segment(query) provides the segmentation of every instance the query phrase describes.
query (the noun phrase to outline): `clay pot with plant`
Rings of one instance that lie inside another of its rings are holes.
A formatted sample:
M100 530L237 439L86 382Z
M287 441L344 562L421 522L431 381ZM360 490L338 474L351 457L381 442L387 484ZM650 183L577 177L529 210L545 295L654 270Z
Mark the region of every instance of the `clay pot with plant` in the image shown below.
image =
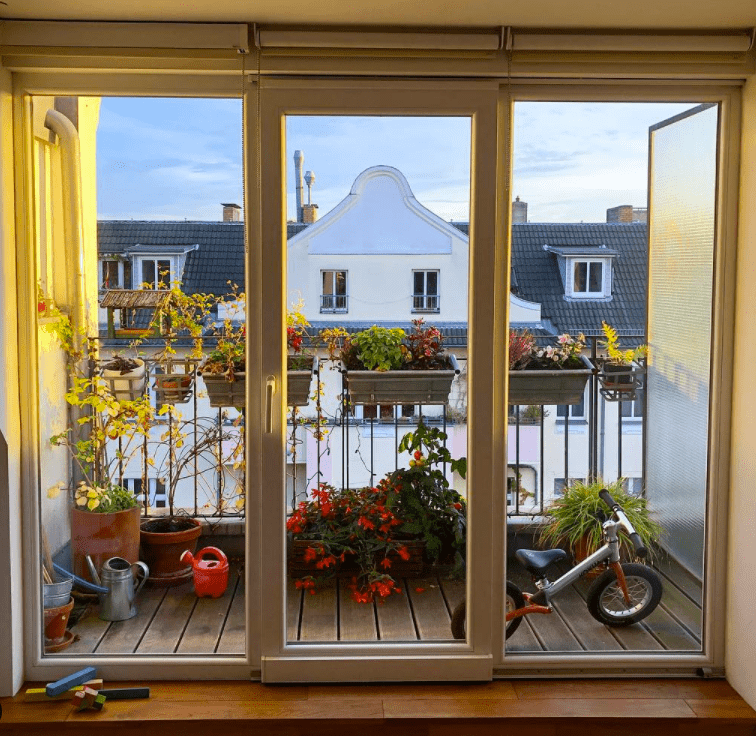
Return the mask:
M629 493L624 489L625 479L619 479L613 483L607 483L600 478L592 482L574 481L565 488L563 496L553 501L545 510L548 521L540 532L539 543L544 549L559 547L566 549L580 562L598 549L603 543L601 520L605 512L604 502L599 498L599 491L605 488L620 505L646 548L652 552L662 535L662 526L653 519L644 496ZM634 547L624 530L620 528L619 533L621 549L626 556L632 557Z
M140 449L153 424L154 412L148 396L141 394L135 399L117 397L111 381L100 375L89 376L82 374L82 367L97 357L93 355L83 356L75 341L68 318L62 314L52 330L59 338L68 358L69 386L66 399L71 408L71 420L67 430L49 438L52 445L66 448L74 463L74 470L69 481L61 481L47 491L52 499L65 489L70 489L73 503L71 514L72 546L74 573L85 579L90 577L85 558L90 555L98 569L108 557L119 556L131 562L138 561L140 507L138 498L122 485L122 469ZM74 490L71 486L76 475L80 479Z

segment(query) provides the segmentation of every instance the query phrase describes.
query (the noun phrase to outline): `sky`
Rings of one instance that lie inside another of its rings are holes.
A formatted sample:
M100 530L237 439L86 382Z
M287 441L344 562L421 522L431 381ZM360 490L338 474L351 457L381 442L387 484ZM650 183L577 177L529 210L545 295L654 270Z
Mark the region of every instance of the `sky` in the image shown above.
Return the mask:
M241 101L219 99L102 98L97 143L98 211L99 219L180 220L221 220L222 202L242 203L242 164ZM692 107L697 103L581 103L517 102L515 108L513 194L528 203L528 219L533 222L603 222L607 208L624 204L646 207L648 127ZM321 217L347 196L355 179L364 169L377 165L393 165L405 175L417 200L446 220L466 221L469 217L470 177L470 118L337 117L288 116L287 121L287 218L295 219L293 151L302 150L305 169L315 173L312 197Z

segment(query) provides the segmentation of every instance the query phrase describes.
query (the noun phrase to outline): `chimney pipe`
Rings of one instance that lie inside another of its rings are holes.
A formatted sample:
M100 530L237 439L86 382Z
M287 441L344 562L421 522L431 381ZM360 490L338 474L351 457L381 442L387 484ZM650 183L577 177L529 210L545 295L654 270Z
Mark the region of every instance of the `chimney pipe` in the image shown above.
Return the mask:
M294 154L295 170L296 202L297 211L296 222L303 222L303 180L302 167L304 159L303 153L299 150L295 150Z
M238 204L232 203L222 203L223 211L223 222L236 222L240 221L241 208Z

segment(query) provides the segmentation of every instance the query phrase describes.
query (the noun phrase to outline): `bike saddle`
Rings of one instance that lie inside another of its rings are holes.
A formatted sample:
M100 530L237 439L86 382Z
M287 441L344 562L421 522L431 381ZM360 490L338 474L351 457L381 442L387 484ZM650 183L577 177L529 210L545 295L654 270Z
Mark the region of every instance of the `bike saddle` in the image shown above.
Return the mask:
M561 549L554 549L542 551L520 549L515 552L515 556L527 571L534 575L541 577L545 575L546 570L551 564L567 558L567 553Z

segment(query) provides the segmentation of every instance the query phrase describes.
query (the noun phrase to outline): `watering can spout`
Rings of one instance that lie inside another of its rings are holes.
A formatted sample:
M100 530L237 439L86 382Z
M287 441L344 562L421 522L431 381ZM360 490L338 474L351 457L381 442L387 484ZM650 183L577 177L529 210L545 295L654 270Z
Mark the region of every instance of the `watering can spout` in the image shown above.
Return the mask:
M194 565L194 558L190 550L185 550L180 557L180 561L185 565Z
M92 579L96 585L101 586L102 584L95 566L90 556L91 555L86 555L86 559L90 573Z

